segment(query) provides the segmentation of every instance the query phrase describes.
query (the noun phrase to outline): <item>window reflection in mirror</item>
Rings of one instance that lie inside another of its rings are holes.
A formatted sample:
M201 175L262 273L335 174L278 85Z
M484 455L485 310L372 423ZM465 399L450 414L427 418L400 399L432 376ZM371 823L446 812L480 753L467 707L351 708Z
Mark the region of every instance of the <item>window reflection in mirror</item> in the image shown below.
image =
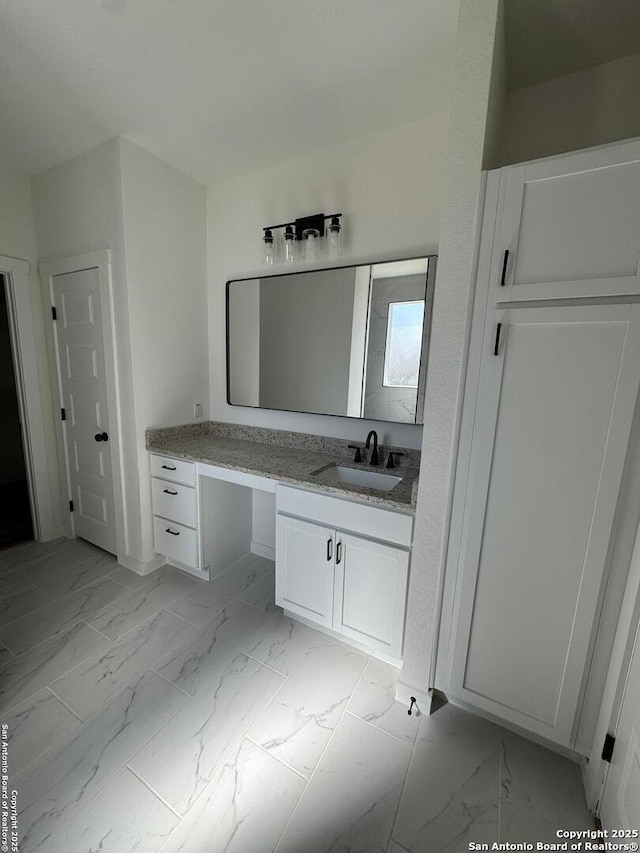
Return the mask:
M311 271L227 282L227 395L229 404L283 410L347 416L407 423L421 423L435 257Z

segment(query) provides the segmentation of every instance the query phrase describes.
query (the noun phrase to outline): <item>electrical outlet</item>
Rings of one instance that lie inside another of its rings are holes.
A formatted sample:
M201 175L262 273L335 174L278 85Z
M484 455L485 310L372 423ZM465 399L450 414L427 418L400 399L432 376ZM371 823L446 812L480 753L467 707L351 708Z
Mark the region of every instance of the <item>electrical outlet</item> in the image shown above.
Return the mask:
M201 418L203 415L202 407L202 403L200 402L194 402L193 407L193 417L196 418Z

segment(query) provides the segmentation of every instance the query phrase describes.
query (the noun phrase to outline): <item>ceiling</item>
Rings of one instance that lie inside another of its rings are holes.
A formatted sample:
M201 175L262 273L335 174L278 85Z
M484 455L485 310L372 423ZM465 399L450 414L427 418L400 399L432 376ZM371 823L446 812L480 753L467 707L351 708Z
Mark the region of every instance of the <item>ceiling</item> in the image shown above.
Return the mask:
M453 0L52 0L2 0L0 11L0 148L28 174L34 174L121 133L206 185L320 148L448 110L458 4Z
M527 86L627 56L640 50L640 0L504 0L506 17L506 51L508 88L513 89Z

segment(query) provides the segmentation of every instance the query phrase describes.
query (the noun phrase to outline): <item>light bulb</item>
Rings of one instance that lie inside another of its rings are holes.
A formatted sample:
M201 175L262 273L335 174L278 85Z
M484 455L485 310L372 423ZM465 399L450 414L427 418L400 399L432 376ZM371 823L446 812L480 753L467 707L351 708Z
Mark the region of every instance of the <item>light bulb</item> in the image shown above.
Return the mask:
M271 265L275 264L275 245L273 235L271 229L265 229L263 240L263 263Z

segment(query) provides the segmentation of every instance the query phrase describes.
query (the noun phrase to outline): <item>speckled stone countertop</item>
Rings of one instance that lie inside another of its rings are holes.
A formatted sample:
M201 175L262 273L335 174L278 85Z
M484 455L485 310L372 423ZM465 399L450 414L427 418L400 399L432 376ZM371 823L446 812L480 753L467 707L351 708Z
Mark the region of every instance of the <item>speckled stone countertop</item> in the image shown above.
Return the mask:
M349 450L347 445L365 443L313 435L217 422L207 422L166 428L149 429L145 432L148 451L236 470L265 477L296 486L309 486L317 490L413 514L415 510L420 452L412 449L379 445L380 467L353 463L353 450ZM403 477L391 491L384 491L342 483L329 482L320 470L333 463ZM384 466L389 450L401 451L403 455L394 469L387 471ZM368 451L363 451L363 459L368 459Z

